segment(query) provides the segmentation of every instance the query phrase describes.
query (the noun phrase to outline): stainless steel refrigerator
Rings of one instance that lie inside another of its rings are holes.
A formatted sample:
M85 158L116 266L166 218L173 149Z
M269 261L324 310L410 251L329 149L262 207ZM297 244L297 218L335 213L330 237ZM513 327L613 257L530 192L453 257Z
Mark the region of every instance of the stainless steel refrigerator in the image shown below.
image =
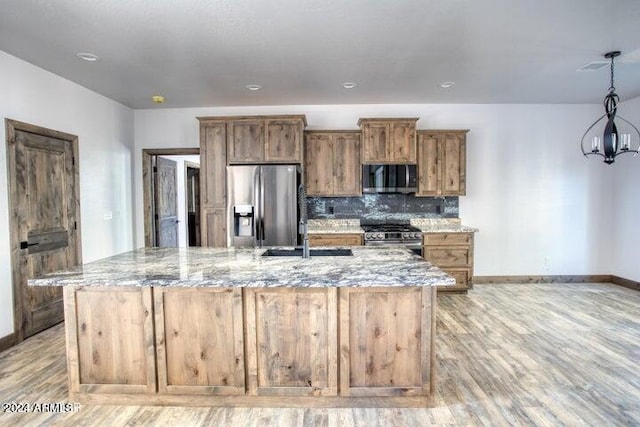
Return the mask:
M299 173L295 165L249 165L245 166L227 166L227 217L229 222L227 229L227 246L232 247L289 246L295 246L298 240L297 229L298 214L297 201L297 186L299 179Z

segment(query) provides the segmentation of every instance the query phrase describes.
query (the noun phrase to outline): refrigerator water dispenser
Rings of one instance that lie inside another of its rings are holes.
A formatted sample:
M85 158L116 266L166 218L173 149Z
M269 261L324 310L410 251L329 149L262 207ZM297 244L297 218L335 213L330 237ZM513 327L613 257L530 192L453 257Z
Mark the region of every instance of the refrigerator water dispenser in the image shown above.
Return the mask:
M233 207L234 219L234 236L241 237L250 237L254 235L254 207L251 205L236 205Z

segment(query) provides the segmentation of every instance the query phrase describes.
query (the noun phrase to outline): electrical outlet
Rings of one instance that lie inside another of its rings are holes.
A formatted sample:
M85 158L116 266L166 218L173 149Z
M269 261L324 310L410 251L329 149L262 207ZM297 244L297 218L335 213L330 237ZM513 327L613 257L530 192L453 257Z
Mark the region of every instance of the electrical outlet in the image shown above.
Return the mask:
M545 256L544 259L544 270L546 271L550 271L551 269L551 261L549 256Z

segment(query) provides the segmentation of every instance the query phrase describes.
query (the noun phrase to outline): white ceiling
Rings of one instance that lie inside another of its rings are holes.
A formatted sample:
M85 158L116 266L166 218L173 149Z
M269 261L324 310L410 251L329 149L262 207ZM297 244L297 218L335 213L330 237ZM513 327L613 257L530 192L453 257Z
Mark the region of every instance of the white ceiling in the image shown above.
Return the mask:
M156 93L168 98L163 107L380 103L600 103L609 85L609 67L589 72L575 71L587 63L601 59L605 51L620 50L627 54L616 61L616 87L622 100L640 96L640 0L178 0L1 0L0 5L0 49L134 108L156 108L149 98ZM102 58L93 64L75 57L79 52L91 52ZM258 83L264 88L257 92L248 91L244 85ZM438 86L442 81L456 81L455 86L445 90ZM343 89L342 82L353 81L358 85L352 90Z

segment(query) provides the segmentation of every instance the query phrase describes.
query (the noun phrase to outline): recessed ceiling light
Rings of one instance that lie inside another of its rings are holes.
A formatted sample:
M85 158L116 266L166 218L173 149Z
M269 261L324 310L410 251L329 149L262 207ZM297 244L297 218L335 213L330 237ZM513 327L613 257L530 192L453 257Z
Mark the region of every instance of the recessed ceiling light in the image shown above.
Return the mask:
M78 57L86 61L90 62L94 62L99 60L100 59L97 55L90 53L85 52L81 52L76 54Z
M247 89L252 91L256 91L261 89L262 87L261 85L255 84L248 84L244 87Z
M151 98L153 102L157 104L161 104L165 102L166 98L164 96L158 95L153 95Z
M352 89L358 85L354 82L345 82L342 84L343 88L348 89Z
M446 89L446 88L450 88L455 85L455 82L451 81L440 82L439 86Z

